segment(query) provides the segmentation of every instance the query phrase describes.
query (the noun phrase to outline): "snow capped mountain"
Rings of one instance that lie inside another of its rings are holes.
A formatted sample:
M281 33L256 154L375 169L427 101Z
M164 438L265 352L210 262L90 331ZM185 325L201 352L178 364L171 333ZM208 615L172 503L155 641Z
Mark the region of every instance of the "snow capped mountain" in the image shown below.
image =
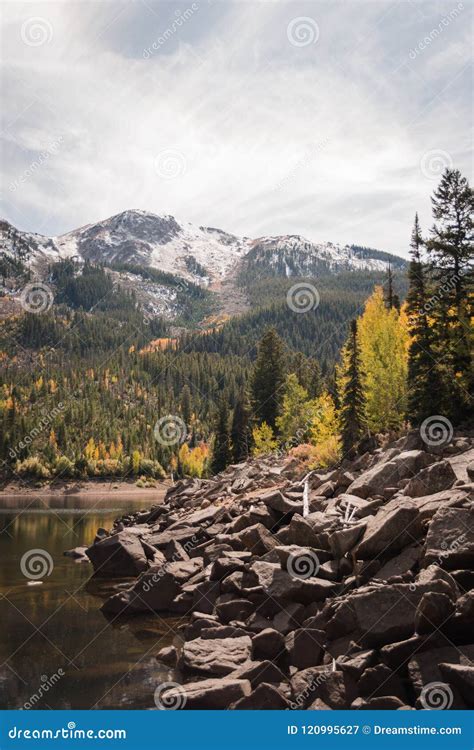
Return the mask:
M150 266L159 270L179 275L190 280L200 282L213 280L224 277L248 249L244 240L216 229L178 223L173 216L160 216L140 210L129 210L93 225L89 225L52 239L62 257L77 255L84 259L105 264L122 263Z
M246 257L246 262L257 269L272 270L277 275L290 276L316 276L323 272L336 272L347 270L384 271L387 266L387 260L370 257L361 257L352 246L342 246L331 242L323 243L314 243L298 235L289 235L285 236L264 237L254 240Z
M7 222L0 222L0 253L33 267L62 258L77 258L107 265L125 264L155 268L197 283L206 285L221 282L242 267L260 274L291 276L301 276L352 270L383 271L391 258L397 266L404 261L379 251L328 243L315 243L298 235L270 236L254 239L238 237L215 228L182 223L172 216L161 216L141 210L128 210L100 222L82 227L60 236L51 238L20 231Z

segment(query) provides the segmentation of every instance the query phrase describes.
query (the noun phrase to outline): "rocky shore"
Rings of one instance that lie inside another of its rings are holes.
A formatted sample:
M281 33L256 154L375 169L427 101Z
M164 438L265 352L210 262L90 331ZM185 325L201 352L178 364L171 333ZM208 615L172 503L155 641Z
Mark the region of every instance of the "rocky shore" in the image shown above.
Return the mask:
M118 520L110 533L102 530L87 552L96 577L133 578L105 601L102 610L109 619L152 612L183 616L179 644L162 649L156 657L179 675L183 684L165 684L159 694L160 707L196 709L383 709L472 708L474 704L474 495L474 437L456 434L448 445L427 445L416 430L403 438L325 473L317 471L306 474L296 459L290 456L255 459L232 467L210 480L184 480L169 488L162 504Z

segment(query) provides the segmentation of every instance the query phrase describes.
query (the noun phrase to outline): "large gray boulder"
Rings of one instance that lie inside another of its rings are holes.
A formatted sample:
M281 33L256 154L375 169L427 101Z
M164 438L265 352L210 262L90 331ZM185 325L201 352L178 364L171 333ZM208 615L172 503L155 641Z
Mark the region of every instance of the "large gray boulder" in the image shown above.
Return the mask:
M149 567L147 556L138 535L130 531L124 530L118 533L105 538L86 549L86 554L93 564L95 575L107 577L130 577L139 575Z
M306 579L291 576L287 571L281 569L280 565L260 561L253 563L250 569L256 576L259 584L266 595L278 601L283 601L305 603L322 600L335 591L335 583L315 577L310 577Z
M456 475L449 461L442 460L427 467L419 472L416 476L411 479L403 490L403 494L409 497L421 497L427 495L436 493L451 488L457 479Z
M424 555L422 559L422 565L426 567L434 563L448 570L458 570L464 568L468 569L474 567L474 509L472 505L468 508L440 508L433 517L428 529Z
M363 473L348 487L347 492L366 499L370 496L384 494L386 488L396 486L399 481L412 477L424 468L435 461L436 457L421 450L404 451L395 456L391 460L378 463Z
M357 548L357 555L359 559L369 560L381 554L395 553L414 541L421 535L422 529L418 509L414 503L408 499L402 500L394 499L378 510L377 514L369 519L365 532Z
M202 559L197 558L193 560L162 564L151 566L145 573L140 576L132 588L118 593L106 600L102 607L103 612L110 615L121 613L135 614L141 612L148 612L169 611L173 601L181 591L183 586L202 566Z
M248 680L235 679L227 677L223 679L209 679L177 686L163 692L160 697L160 702L165 708L178 706L185 709L196 709L219 710L226 709L233 703L250 694L251 686Z
M235 638L211 639L196 638L184 644L180 660L180 666L183 670L210 675L225 675L230 673L250 659L251 651L251 640L248 635Z

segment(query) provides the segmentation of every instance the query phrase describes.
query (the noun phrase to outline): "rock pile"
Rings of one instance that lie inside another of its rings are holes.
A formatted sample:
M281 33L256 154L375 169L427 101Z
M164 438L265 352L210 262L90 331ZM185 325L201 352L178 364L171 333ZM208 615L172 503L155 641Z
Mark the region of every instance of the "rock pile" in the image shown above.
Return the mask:
M136 579L106 600L102 611L109 617L156 612L187 616L180 644L162 649L157 658L181 675L183 684L170 688L162 697L166 706L176 699L187 708L279 709L286 708L331 709L469 708L474 704L474 571L473 438L460 435L443 448L428 447L414 431L391 445L325 473L313 472L303 477L294 458L252 460L232 467L211 480L180 481L168 491L163 505L120 519L108 536L102 533L87 551L97 576L117 577L130 576Z

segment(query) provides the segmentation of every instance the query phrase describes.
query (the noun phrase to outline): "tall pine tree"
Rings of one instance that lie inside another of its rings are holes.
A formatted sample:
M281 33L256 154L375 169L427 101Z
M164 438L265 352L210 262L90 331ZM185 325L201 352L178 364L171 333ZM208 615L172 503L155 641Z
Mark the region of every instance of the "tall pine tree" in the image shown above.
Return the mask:
M472 261L474 257L473 232L473 193L466 178L456 169L446 169L432 197L432 206L435 223L431 231L431 236L427 243L435 286L433 297L435 301L434 331L437 337L438 357L448 370L450 416L456 423L466 418L466 411L469 407L469 393L472 386L472 372L471 349L472 330L470 320L472 313Z
M251 435L250 426L250 418L248 401L244 392L239 395L234 408L231 430L232 460L236 463L246 460L250 452Z
M211 467L214 474L223 471L232 460L229 427L229 409L226 401L223 397L220 403L216 422L213 454Z
M265 422L274 430L276 423L276 419L280 411L283 395L283 390L285 375L285 359L283 343L274 328L270 328L265 333L260 341L252 381L252 388L255 413L258 423Z
M411 259L408 271L409 287L406 300L406 311L408 316L410 340L408 360L408 378L407 417L413 425L419 425L426 417L443 411L442 378L434 355L432 335L428 320L428 304L426 271L423 263L421 251L423 243L418 217L416 213L411 239Z
M365 415L365 400L362 382L361 363L357 333L357 320L351 320L349 338L346 343L343 357L345 366L342 375L342 381L343 385L341 397L341 408L340 413L342 444L344 455L349 456L353 455L364 433L366 424Z

